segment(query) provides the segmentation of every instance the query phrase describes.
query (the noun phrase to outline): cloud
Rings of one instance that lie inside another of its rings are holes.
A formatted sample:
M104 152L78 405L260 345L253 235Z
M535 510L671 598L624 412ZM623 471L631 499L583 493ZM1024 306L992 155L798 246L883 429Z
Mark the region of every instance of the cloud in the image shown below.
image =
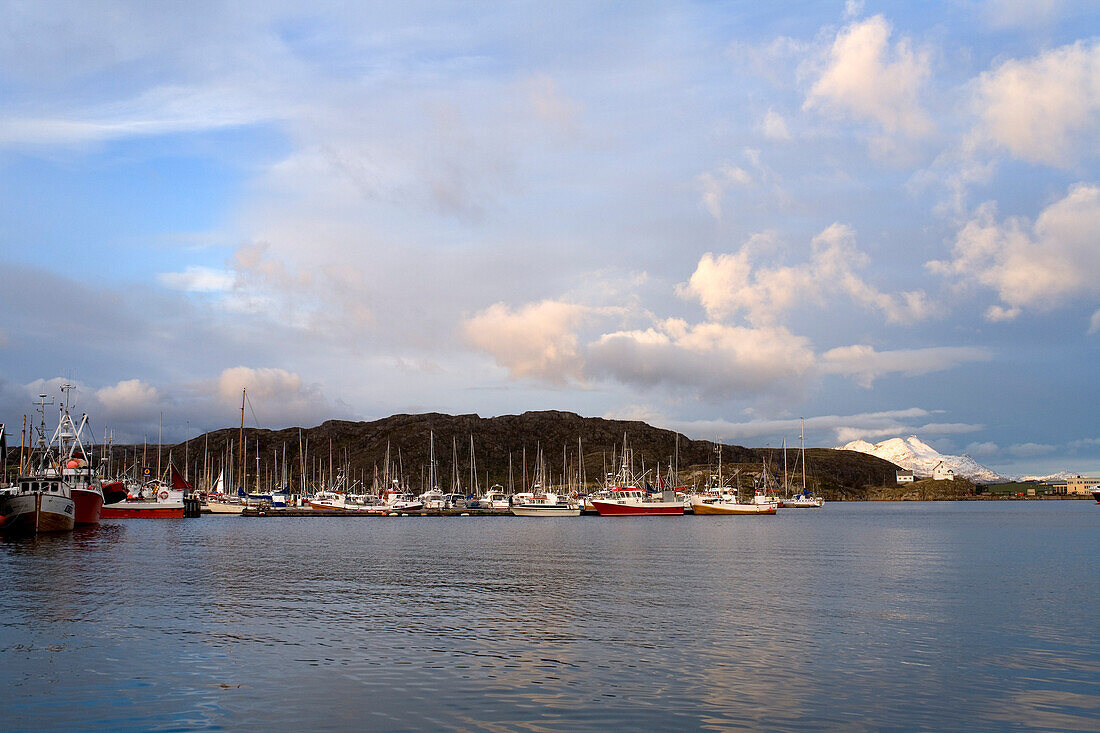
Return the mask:
M985 203L956 235L951 261L930 261L925 266L932 272L965 283L974 282L996 291L1004 306L991 307L985 314L990 321L1012 320L1026 308L1048 310L1078 295L1088 297L1094 291L1092 274L1100 270L1100 248L1096 244L1095 232L1100 231L1100 185L1078 184L1070 189L1066 196L1043 210L1032 227L1026 219L1017 217L997 222L995 204Z
M681 319L667 319L648 329L607 333L588 346L588 366L594 376L609 376L623 383L646 387L660 385L691 388L699 395L719 397L773 390L783 385L793 386L814 366L814 356L808 340L779 327L753 329L710 323L691 325Z
M773 109L769 109L762 122L762 129L766 138L777 141L789 141L791 138L787 123L784 117Z
M158 274L158 281L166 287L189 292L225 292L231 290L236 282L236 277L232 272L200 266L189 266L182 272L167 272Z
M748 186L753 183L751 175L742 168L729 164L725 164L713 173L704 173L699 175L697 179L699 187L702 191L702 200L704 205L715 219L722 220L722 200L727 189L732 185Z
M678 431L693 439L743 440L797 436L804 425L808 446L825 439L834 444L844 444L856 439L878 439L912 434L931 435L965 434L981 430L984 426L964 423L916 422L931 415L929 410L919 407L846 415L828 414L801 418L787 418L738 422L720 419L706 420L678 420L669 418L646 406L632 406L624 409L610 411L604 416L610 419L640 419L654 425Z
M1000 451L999 446L993 442L976 442L968 445L965 449L966 454L976 457L986 458L996 456Z
M1095 311L1090 318L1090 326L1088 331L1089 335L1093 334L1100 333L1100 310ZM0 345L2 345L1 341Z
M256 123L270 118L273 114L248 95L246 89L229 87L195 87L167 85L153 88L134 98L97 107L72 111L66 117L14 116L0 119L0 146L53 145L80 145L117 139L205 131Z
M1075 166L1082 157L1095 157L1100 147L1100 42L1079 41L1024 60L1012 59L981 75L976 84L976 103L981 122L976 134L1024 160L1063 168Z
M551 300L544 300L513 310L503 303L497 303L477 313L462 324L463 335L470 345L491 355L499 366L505 367L513 378L531 377L558 384L582 379L583 359L578 349L578 339L575 329L592 312L588 306Z
M771 233L756 234L746 242L738 252L729 254L704 253L688 282L677 287L680 297L697 299L712 320L723 320L743 314L750 324L771 325L781 320L786 312L797 305L824 303L829 296L845 295L853 301L884 314L889 323L915 322L935 315L937 311L922 291L910 291L892 295L881 292L854 273L868 264L868 258L856 247L855 232L846 225L834 223L812 239L810 261L798 265L765 267L756 266L755 261L762 253L779 249L778 239Z
M1030 442L1028 443L1013 445L1007 449L1009 453L1017 457L1024 458L1030 458L1038 456L1050 454L1056 450L1055 446Z
M889 374L900 373L909 376L918 376L932 372L950 369L967 362L992 360L993 354L989 350L977 347L935 347L920 349L907 349L879 352L869 345L854 345L830 349L821 355L821 368L824 373L852 376L864 387L871 387L875 379Z
M1058 18L1065 4L1063 0L985 0L984 14L986 22L993 28L1002 29L1020 28L1029 30L1048 25Z
M899 133L912 137L924 136L933 131L933 125L920 102L921 89L930 72L928 53L913 50L911 42L904 38L890 47L891 26L880 14L866 20L854 22L840 31L828 53L826 66L807 94L803 107L807 110L815 109L836 116L875 123L888 133Z
M140 379L122 380L112 386L104 387L95 391L95 396L103 410L105 418L124 420L147 419L157 414L158 410L163 409L160 393L155 387Z

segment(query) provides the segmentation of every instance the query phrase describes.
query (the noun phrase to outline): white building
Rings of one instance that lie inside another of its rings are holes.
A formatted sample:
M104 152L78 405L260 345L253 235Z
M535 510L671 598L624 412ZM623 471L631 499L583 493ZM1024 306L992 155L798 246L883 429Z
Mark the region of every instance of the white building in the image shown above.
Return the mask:
M896 483L900 484L905 483L912 483L914 480L914 472L910 470L900 470L896 472Z
M933 469L932 476L933 480L947 480L954 481L954 474L952 470L945 465L943 461L940 461Z

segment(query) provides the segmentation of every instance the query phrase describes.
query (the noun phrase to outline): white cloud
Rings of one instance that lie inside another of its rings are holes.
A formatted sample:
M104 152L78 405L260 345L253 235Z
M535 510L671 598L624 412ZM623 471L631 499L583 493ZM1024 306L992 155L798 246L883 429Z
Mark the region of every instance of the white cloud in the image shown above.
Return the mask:
M1090 321L1090 326L1088 332L1089 334L1093 334L1100 333L1100 310L1098 310L1092 314Z
M1050 454L1056 450L1055 446L1030 442L1028 443L1013 445L1007 449L1009 453L1017 457L1024 458L1028 458Z
M1071 188L1065 197L1044 209L1032 227L1024 218L1012 218L998 223L994 204L988 203L978 208L974 216L958 233L953 248L954 259L947 261L930 261L926 266L930 271L965 283L972 281L996 291L1004 306L990 307L985 316L992 321L1009 320L1019 315L1023 308L1050 309L1079 294L1093 300L1093 274L1100 270L1100 248L1096 243L1096 232L1100 230L1100 185L1080 184Z
M846 18L852 18L858 16L863 12L864 4L864 0L846 0L844 14Z
M875 122L887 133L901 133L911 137L924 136L933 131L933 125L920 102L921 89L930 72L929 58L926 52L914 50L910 41L905 37L890 47L891 26L881 14L868 19L853 23L839 32L828 54L826 66L811 88L803 105L804 109L816 109L839 116Z
M223 292L231 290L235 284L236 278L232 272L200 266L189 266L182 272L167 272L158 274L158 281L163 285L170 288L190 292Z
M981 75L977 82L977 104L981 122L977 134L1024 160L1060 167L1072 167L1083 157L1094 157L1100 149L1100 42L1079 41L1024 60L1012 59Z
M266 428L291 424L313 424L346 413L345 405L331 403L324 395L318 385L305 383L299 374L279 368L258 368L239 366L223 370L214 380L193 385L190 399L206 406L202 410L208 413L218 409L225 410L225 422L232 424L229 415L239 415L243 390L247 389L248 407L246 413L246 423ZM215 405L206 404L211 399L215 401Z
M251 99L244 88L216 87L194 87L169 85L152 88L135 98L98 107L72 111L68 117L10 116L0 120L0 146L49 145L79 145L116 139L219 129L250 124L271 118L273 112Z
M914 434L927 435L946 435L971 433L983 429L982 425L956 423L916 422L931 415L929 410L915 407L903 409L846 415L821 415L801 418L787 418L738 422L721 419L701 420L678 420L670 418L644 406L634 406L610 412L604 415L610 419L639 419L654 425L678 431L693 439L714 439L735 441L764 438L776 439L797 436L804 424L808 446L828 435L833 444L843 444L859 438L874 439Z
M591 311L587 306L551 300L545 300L513 310L504 303L497 303L466 319L461 328L468 343L492 356L497 364L508 369L512 377L533 377L560 384L572 379L581 380L584 361L578 349L577 327Z
M156 414L161 407L161 395L155 387L140 379L122 380L112 386L101 388L94 393L103 409L106 417L124 420L148 418Z
M1019 28L1027 30L1034 30L1038 27L1044 27L1057 20L1065 4L1064 0L985 0L984 14L986 21L991 27L1000 29Z
M648 329L607 333L588 346L588 364L593 375L611 377L622 383L644 386L689 386L696 394L724 397L740 394L774 390L783 385L796 385L814 366L814 356L808 340L779 327L753 329L710 323L691 325L680 319L667 319Z
M704 205L715 219L721 220L722 216L722 203L726 190L732 185L749 186L753 181L751 175L742 168L726 163L713 173L703 173L698 176L697 181L702 193L702 200Z
M762 123L762 127L765 137L772 140L781 141L789 141L791 138L787 123L784 117L773 109L769 109L764 118Z
M1000 448L995 442L970 443L965 449L965 453L973 457L990 457L995 456L1000 452Z
M858 276L853 270L867 266L869 258L856 247L854 231L846 225L835 223L818 234L811 242L812 254L809 262L791 266L757 267L754 261L764 252L777 249L779 245L774 233L755 234L737 253L715 255L709 252L702 256L688 283L679 285L677 292L681 297L698 299L711 319L722 320L743 314L753 325L770 325L780 321L787 311L799 304L824 302L830 295L845 295L853 301L883 313L888 321L894 323L914 322L935 315L936 310L922 291L910 291L892 295L881 292Z
M877 378L890 374L899 373L908 376L917 376L937 371L947 370L967 362L992 360L992 353L986 349L977 347L935 347L920 349L906 349L879 352L869 345L853 345L828 350L821 357L821 368L824 373L855 377L862 386L870 387Z

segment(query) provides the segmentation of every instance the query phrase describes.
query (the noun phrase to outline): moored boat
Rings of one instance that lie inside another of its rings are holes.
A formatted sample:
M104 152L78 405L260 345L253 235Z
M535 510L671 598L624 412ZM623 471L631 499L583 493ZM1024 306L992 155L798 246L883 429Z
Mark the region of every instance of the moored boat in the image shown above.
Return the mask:
M581 508L579 503L571 500L567 497L552 493L538 491L515 494L512 498L511 512L516 516L533 517L574 517L580 515Z
M75 506L70 487L58 476L37 475L20 477L15 486L0 493L0 532L7 534L29 534L49 532L72 531L75 523Z
M776 515L778 507L773 503L763 504L740 502L735 495L713 495L701 494L693 497L691 503L693 513L697 515Z
M154 483L143 487L138 497L129 497L121 501L103 505L100 516L105 519L150 518L183 518L185 510L183 499L185 490L189 490L191 486L170 462L171 488L162 484Z
M675 492L665 492L660 496L647 494L647 492L631 487L619 487L611 490L608 498L593 499L591 503L600 516L658 516L683 515L685 510L683 499L675 498Z

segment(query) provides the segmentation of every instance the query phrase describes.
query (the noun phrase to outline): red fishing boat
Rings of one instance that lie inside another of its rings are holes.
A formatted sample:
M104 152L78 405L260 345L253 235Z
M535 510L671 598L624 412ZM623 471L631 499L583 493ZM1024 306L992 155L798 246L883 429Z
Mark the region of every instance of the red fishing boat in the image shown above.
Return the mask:
M625 487L618 487L611 490L608 497L592 499L591 504L600 516L638 516L683 515L685 509L683 500L675 498L675 492L662 492L670 496L652 495L637 488Z

